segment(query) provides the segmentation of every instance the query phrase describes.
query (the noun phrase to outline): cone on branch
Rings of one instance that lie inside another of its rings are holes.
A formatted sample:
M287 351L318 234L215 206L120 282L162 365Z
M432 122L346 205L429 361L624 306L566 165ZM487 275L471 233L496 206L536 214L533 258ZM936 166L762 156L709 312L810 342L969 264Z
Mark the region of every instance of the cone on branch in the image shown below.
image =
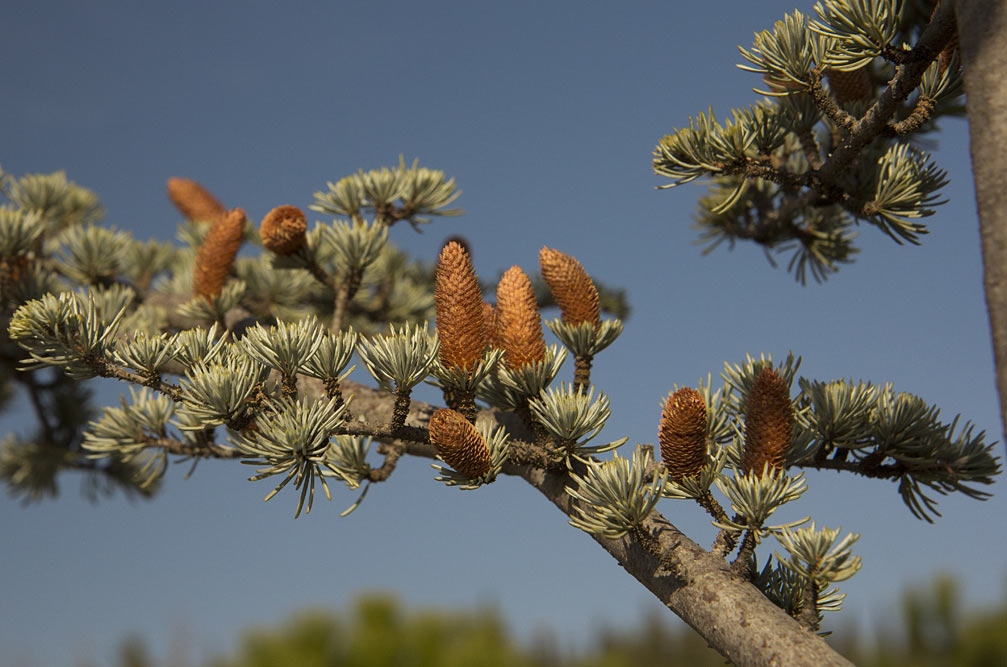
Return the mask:
M866 66L852 71L843 71L831 69L826 71L826 77L834 99L841 105L852 102L865 101L871 98L873 92L870 77Z
M756 378L747 395L747 410L745 420L745 441L741 464L742 472L748 474L753 471L760 475L768 462L771 471L783 469L787 450L793 437L794 419L793 410L787 386L784 380L771 368L764 368Z
M696 389L682 388L669 396L662 411L659 429L659 440L662 459L673 480L677 482L687 477L693 477L699 474L705 463L707 447L707 415L705 401Z
M523 366L544 360L546 352L541 320L534 291L528 277L520 267L512 266L503 275L498 285L493 338L498 346L505 350L504 361L508 368L515 370Z
M274 208L263 219L260 226L260 235L265 248L278 255L288 255L294 253L304 244L307 227L306 217L299 207L286 205Z
M168 197L179 211L189 220L215 222L227 213L227 209L209 192L196 181L180 178L169 178L166 185Z
M242 243L244 230L247 219L244 209L237 208L228 212L214 223L199 248L196 257L193 276L193 294L209 298L219 295L230 273L236 255Z
M588 274L576 259L571 256L544 246L539 254L540 270L561 310L563 322L573 325L589 322L597 329L601 324L599 300L597 290Z
M496 309L494 305L484 301L482 311L483 309L484 335L488 345L495 347L500 347L500 344L496 337Z
M429 421L430 439L440 457L455 470L471 479L477 479L490 471L491 457L489 449L479 431L460 413L449 409L439 409L434 412Z
M438 259L435 275L435 302L437 329L440 345L439 357L442 365L446 368L458 367L467 371L473 370L483 355L487 343L484 319L484 305L477 277L468 254L458 242L452 241L445 245Z

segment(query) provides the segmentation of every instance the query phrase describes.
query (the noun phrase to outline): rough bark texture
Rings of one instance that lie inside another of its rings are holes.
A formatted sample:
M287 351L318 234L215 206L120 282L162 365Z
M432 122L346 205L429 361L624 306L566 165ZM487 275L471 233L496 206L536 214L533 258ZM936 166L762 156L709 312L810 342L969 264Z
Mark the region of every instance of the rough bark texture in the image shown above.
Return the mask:
M658 512L653 511L636 535L613 539L591 536L630 574L734 664L742 666L848 666L852 664L832 649L824 640L805 628L772 603L756 588L733 573L725 560L708 552L687 537ZM569 479L565 471L548 471L528 465L507 464L503 473L521 477L545 496L567 516L571 515L574 500L564 491ZM369 421L380 421L389 412L387 395L363 385L346 381L343 391L354 394L353 407ZM487 413L507 427L513 438L531 440L532 436L514 413ZM407 425L425 426L435 408L413 401ZM435 453L434 446L424 443L406 442L406 453L433 459ZM660 559L644 546L641 536L661 553Z
M1007 187L1007 80L1003 77L1007 69L1007 4L1000 0L957 0L956 5L961 53L964 67L972 162L982 243L985 294L990 321L1003 431L1007 437Z

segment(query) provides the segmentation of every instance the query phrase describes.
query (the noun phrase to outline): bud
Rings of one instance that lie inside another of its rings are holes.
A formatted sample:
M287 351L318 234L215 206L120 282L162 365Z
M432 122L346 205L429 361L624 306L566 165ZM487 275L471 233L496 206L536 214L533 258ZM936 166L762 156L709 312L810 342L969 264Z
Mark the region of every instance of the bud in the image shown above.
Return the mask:
M826 75L832 95L839 104L845 104L850 102L863 101L869 100L873 92L867 66L851 71L827 70Z
M288 255L297 251L304 243L307 226L305 215L297 206L280 206L271 210L262 221L260 228L260 235L265 248L278 255Z
M169 178L167 182L167 193L174 206L189 220L214 222L227 213L227 209L201 185L193 180L178 178Z
M470 372L481 359L486 347L486 335L483 312L483 301L477 278L468 255L459 243L453 241L445 245L439 256L435 274L435 303L437 328L440 345L439 357L443 366L448 369L456 366Z
M214 223L200 246L196 256L193 278L193 293L198 296L213 297L218 295L226 282L235 258L242 242L246 218L244 209L237 208L228 212Z
M513 370L545 359L545 346L540 316L533 288L528 277L520 267L513 266L505 272L498 284L496 314L493 338L501 348L505 350L505 362L508 368Z
M489 472L491 464L490 451L478 430L461 414L449 409L439 409L433 413L428 423L431 443L436 447L438 455L455 470L471 479L479 478Z
M659 438L661 455L673 481L679 481L684 478L698 476L704 464L706 456L707 415L705 403L702 397L695 389L683 388L668 397L663 409L659 429Z
M793 436L794 417L788 389L783 379L772 368L764 368L756 378L748 393L745 423L745 444L742 456L742 473L747 474L753 471L761 475L766 462L773 469L783 469L785 457Z
M573 325L589 322L597 329L600 325L600 310L597 290L587 273L576 259L559 251L544 246L539 255L540 270L561 310L563 322Z

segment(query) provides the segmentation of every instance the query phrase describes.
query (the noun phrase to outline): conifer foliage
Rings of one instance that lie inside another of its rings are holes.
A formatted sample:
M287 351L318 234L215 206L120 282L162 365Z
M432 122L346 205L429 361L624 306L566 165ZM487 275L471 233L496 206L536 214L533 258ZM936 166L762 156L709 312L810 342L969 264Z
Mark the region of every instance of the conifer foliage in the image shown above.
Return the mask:
M773 525L775 510L802 497L808 468L844 471L893 482L912 514L929 522L939 515L934 494L959 492L981 500L1001 468L983 434L958 418L942 422L937 407L885 384L799 378L800 359L762 356L724 365L718 390L707 382L671 390L654 421L661 461L651 445L599 438L610 415L609 397L590 382L594 359L617 340L624 326L619 318L604 317L598 288L579 260L546 246L537 259L551 297L540 303L530 277L517 265L504 272L489 305L465 243L451 240L431 264L413 263L388 240L397 221L419 226L462 211L449 207L461 193L444 173L399 160L399 165L351 174L317 193L311 209L333 217L309 230L302 210L286 204L273 209L252 234L242 208L229 209L193 180L170 179L167 192L183 216L178 245L136 241L129 233L100 226L98 198L60 173L0 179L7 203L0 207L0 304L7 334L2 348L5 396L20 387L36 406L37 432L23 439L9 434L0 446L0 476L12 493L28 500L55 494L61 469L88 470L92 492L113 488L150 496L175 460L238 459L257 466L251 480L270 480L267 499L293 488L295 515L313 510L316 489L331 498L331 482L354 489L390 480L402 455L434 458L435 480L466 490L484 489L504 473L526 479L732 661L756 664L759 646L783 644L821 664L843 664L815 635L823 612L839 610L843 597L833 585L854 575L861 563L851 550L856 538L805 520ZM955 108L960 76L949 11L942 2L932 17L915 2L826 0L815 5L816 19L794 11L741 52L770 96L720 122L705 112L659 142L652 165L674 185L712 176L712 191L701 203L700 223L707 241L752 239L774 250L789 246L796 275L822 278L854 254L850 224L864 219L898 241L919 242L946 178L909 139ZM721 531L709 551L672 529L659 511L676 499L694 499ZM120 406L92 409L82 382L93 377L114 378L136 386ZM442 388L445 407L414 402L412 388L426 380ZM787 556L756 566L756 548L771 537ZM541 303L558 304L561 316L545 323L558 343L545 344ZM774 621L763 624L720 622L738 609ZM349 380L354 353L375 381L365 385ZM239 257L240 246L258 243L261 253ZM557 382L568 355L574 366Z

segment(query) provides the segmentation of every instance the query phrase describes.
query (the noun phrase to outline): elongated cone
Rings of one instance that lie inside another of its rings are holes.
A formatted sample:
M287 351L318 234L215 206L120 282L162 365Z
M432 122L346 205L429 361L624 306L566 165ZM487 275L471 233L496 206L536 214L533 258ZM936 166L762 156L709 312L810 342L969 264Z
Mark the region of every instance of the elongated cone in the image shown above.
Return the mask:
M278 255L288 255L298 250L304 243L307 226L305 214L296 206L280 206L271 210L262 221L260 228L260 235L265 248Z
M851 71L827 70L826 75L832 94L838 103L843 104L850 102L867 100L871 97L872 89L869 75L866 67Z
M683 388L669 396L662 411L659 430L659 437L661 456L673 480L677 482L686 477L692 477L699 474L705 462L707 446L707 415L705 403L702 397L695 389Z
M211 194L205 188L195 181L181 178L169 178L167 182L167 193L174 206L189 220L214 222L227 213L227 209Z
M747 409L745 421L745 443L742 459L742 472L747 474L753 471L761 475L767 462L772 470L784 468L785 456L793 437L794 416L787 386L783 379L772 368L764 368L755 379L747 398Z
M489 449L478 430L461 414L449 409L439 409L433 413L428 424L431 441L435 446L439 456L456 471L472 479L485 475L490 469L491 461Z
M226 281L243 238L243 233L246 222L246 215L243 209L237 208L228 212L214 223L201 244L197 253L193 276L193 293L198 296L211 297L218 296Z
M501 343L496 339L496 309L494 305L484 301L483 304L483 312L484 334L488 345L499 348Z
M470 372L482 357L487 343L483 312L483 301L477 278L468 255L459 243L451 242L445 245L439 256L435 276L435 301L437 328L440 345L439 360L448 369L457 366Z
M589 321L597 329L600 325L600 309L597 291L588 274L576 259L559 251L544 246L539 254L540 270L561 310L563 322L574 325Z
M541 320L533 288L528 277L520 267L514 265L504 273L497 287L496 321L494 327L494 338L500 347L505 350L505 362L508 368L516 369L545 359L545 345Z

